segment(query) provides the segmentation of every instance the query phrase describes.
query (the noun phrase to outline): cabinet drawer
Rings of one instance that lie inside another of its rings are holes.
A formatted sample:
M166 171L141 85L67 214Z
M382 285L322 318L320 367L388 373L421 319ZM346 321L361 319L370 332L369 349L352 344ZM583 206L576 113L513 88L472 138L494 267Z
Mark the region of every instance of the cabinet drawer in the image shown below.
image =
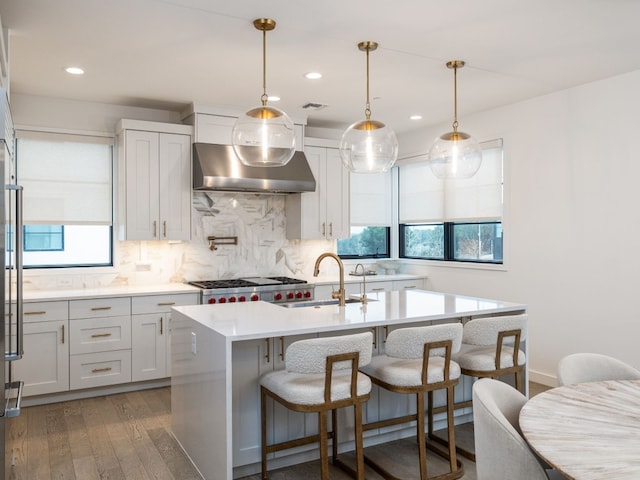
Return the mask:
M73 300L69 302L69 319L77 319L103 317L109 317L123 315L130 315L131 311L131 303L130 298L119 298L90 299L86 300Z
M120 316L118 317L112 317L93 319L87 319L71 320L69 329L70 351L71 355L79 354L127 349L131 349L131 321L130 316Z
M120 350L122 351L104 352L70 356L70 389L74 389L89 388L122 383L126 383L131 381L131 354L130 350Z
M55 320L67 320L69 315L68 302L66 301L54 301L50 302L30 302L24 303L23 312L23 316L24 322L37 322Z
M200 303L200 294L196 292L192 293L186 294L172 294L132 297L132 314L159 313L169 312L172 306L191 305L196 305Z

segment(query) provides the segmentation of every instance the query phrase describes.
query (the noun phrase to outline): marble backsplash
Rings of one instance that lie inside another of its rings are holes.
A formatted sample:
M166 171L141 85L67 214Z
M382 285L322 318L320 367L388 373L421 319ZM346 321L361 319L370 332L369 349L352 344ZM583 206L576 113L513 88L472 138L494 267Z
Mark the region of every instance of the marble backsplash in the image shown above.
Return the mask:
M336 242L324 240L287 240L285 233L285 195L243 194L215 192L194 192L192 215L192 240L188 242L144 241L116 241L114 252L114 267L104 268L29 270L25 272L25 289L92 288L119 285L133 285L156 284L194 280L233 278L248 276L271 275L299 277L311 277L315 260L320 253L327 251L336 251ZM238 236L238 245L220 245L213 251L209 249L208 236ZM325 261L322 273L332 273L333 265Z

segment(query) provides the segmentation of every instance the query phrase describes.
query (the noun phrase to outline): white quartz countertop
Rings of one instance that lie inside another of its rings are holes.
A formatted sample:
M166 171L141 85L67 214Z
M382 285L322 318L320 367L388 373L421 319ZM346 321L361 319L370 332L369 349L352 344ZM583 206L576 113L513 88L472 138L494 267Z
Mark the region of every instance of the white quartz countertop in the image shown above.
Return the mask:
M176 283L169 284L147 285L134 285L112 286L96 288L76 289L36 290L24 290L23 295L24 301L42 301L65 300L105 297L138 296L160 294L197 293L201 291L199 288L186 284Z
M309 333L385 325L456 318L466 316L525 310L526 306L522 304L422 290L403 290L368 294L368 304L354 303L341 307L333 305L288 308L264 302L231 303L225 304L174 307L174 310L211 329L231 341L244 340Z

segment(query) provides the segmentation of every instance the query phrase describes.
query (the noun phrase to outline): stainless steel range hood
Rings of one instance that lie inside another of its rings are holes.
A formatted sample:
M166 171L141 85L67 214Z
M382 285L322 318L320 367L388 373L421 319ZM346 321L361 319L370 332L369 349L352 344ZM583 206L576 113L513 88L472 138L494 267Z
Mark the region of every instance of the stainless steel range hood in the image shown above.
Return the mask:
M315 191L316 183L304 153L300 151L296 151L293 157L287 165L279 167L249 167L242 164L235 154L231 146L202 143L193 143L193 190L210 190L265 193L291 193Z

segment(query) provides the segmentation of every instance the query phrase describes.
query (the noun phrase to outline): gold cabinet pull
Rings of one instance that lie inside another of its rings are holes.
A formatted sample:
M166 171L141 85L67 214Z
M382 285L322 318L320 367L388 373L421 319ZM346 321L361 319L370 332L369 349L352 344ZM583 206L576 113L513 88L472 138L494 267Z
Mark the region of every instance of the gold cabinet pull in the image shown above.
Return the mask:
M371 291L374 292L383 291L386 289L383 287L375 287L377 288L372 288Z
M153 237L155 238L157 235L157 223L154 219L153 224Z
M161 306L172 306L176 304L176 302L160 302L156 305Z
M326 232L326 224L324 221L322 224L322 236L325 236Z
M97 373L108 372L112 370L112 368L110 367L105 367L103 368L96 368L92 369L92 373Z
M65 327L63 324L61 327L61 344L64 344L65 342Z
M24 312L24 315L43 315L47 313L46 311L31 311L27 312Z
M109 310L113 307L109 306L106 306L102 307L92 307L91 310L94 311L98 311Z
M384 328L384 334L385 336L384 339L385 344L389 333L389 327L390 326L386 325L382 328Z
M163 335L163 317L160 317L160 335Z
M376 348L377 344L377 328L375 327L372 328L373 334L373 348Z
M265 354L266 362L269 363L270 363L270 338L266 338L266 356Z
M163 235L165 239L167 236L167 222L165 221L163 221Z
M405 289L414 289L418 287L415 285L408 285L403 287Z
M91 338L95 338L108 337L112 335L111 333L101 333L97 334L93 334L92 333Z
M282 361L284 361L285 352L284 343L284 337L282 336L279 337L280 341L280 354L279 354Z

